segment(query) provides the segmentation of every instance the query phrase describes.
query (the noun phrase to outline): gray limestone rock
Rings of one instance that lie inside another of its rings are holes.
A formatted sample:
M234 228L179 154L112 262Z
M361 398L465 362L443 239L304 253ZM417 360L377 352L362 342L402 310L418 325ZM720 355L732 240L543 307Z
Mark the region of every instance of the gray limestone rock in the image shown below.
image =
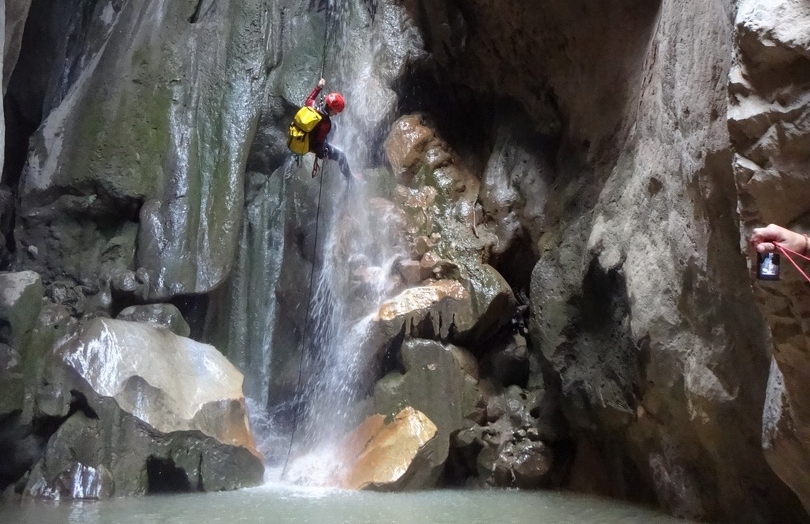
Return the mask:
M215 348L174 335L166 328L119 320L95 319L82 326L81 330L58 347L47 369L41 397L48 400L51 416L70 416L49 442L44 455L33 471L26 488L28 495L59 499L85 493L93 497L141 494L174 489L182 491L234 489L261 483L264 469L261 456L256 450L248 422L242 388L242 376Z
M427 415L437 425L436 447L431 459L434 468L443 465L448 455L451 434L474 424L469 418L474 417L480 396L477 383L477 366L474 357L462 348L427 340L412 339L405 341L402 347L402 359L405 372L401 374L396 372L389 374L376 384L374 392L374 408L379 413L393 415L404 407L409 406Z
M121 311L116 318L121 320L159 324L168 328L175 334L181 337L188 337L190 334L190 328L188 324L177 307L171 304L151 304L140 306L131 306Z
M11 256L8 250L6 238L13 230L14 201L11 191L4 186L0 186L0 267L5 268L10 261Z
M468 333L475 325L477 319L473 313L472 299L468 291L456 280L439 280L428 284L406 289L396 296L381 304L375 319L375 330L381 332L380 339L375 345L382 347L388 344L393 337L404 330L411 337L445 340L451 340L457 332Z
M563 38L568 53L591 65L576 74L565 66L546 73L558 98L566 126L556 156L555 175L546 211L549 226L538 241L540 259L531 278L531 346L542 353L561 382L561 403L577 442L595 442L611 482L606 492L619 497L635 496L655 502L672 514L695 518L760 521L804 521L796 512L796 503L751 444L758 441L769 358L767 336L750 285L739 222L750 200L743 193L738 201L732 164L738 135L725 117L735 118L728 83L733 58L745 54L734 49L733 5L665 1L656 6L635 3L620 15L605 3L607 18L562 25L544 36L551 38L556 30L576 39ZM617 15L622 24L607 23L606 33L620 26L627 35L609 51L611 60L592 59L605 50L605 32L599 37L587 30ZM571 89L582 81L600 96L581 98ZM558 3L550 16L571 16L575 11ZM761 140L758 136L745 139L752 146ZM600 470L589 458L590 469Z
M31 333L43 305L44 289L39 275L32 271L13 273L0 273L0 342L6 342L21 352L25 350L30 340Z
M529 352L525 338L518 334L513 334L511 338L507 338L505 342L486 354L482 363L482 370L484 374L491 377L497 383L503 386L516 385L523 386L527 385L530 372Z
M18 266L34 268L49 282L68 274L76 289L60 280L48 292L78 314L93 309L72 291L129 271L112 283L113 301L141 304L188 293L209 301L207 334L251 376L249 390L262 403L287 400L295 388L310 277L316 268L337 267L339 284L328 290L348 324L379 308L369 293L379 276L398 299L415 297L382 260L357 256L352 212L363 208L347 198L349 213L334 213L344 197L327 162L322 210L317 207L320 186L310 179L311 158L297 169L287 162L283 129L324 66L329 86L347 94L348 108L337 120L333 136L356 167L380 159L379 146L392 126L385 150L394 175L381 168L369 186L380 190L373 221L387 213L403 240L408 282L421 292L439 279L468 295L452 304L449 295L403 313L367 347L350 349L378 356L403 334L449 339L481 353L494 349L493 368L504 370L497 337L515 312L513 292L531 287L530 385L543 384L549 397L559 395L567 420L536 432L549 440L569 423L577 446L572 487L589 475L600 492L654 503L682 517L738 522L807 522L786 482L801 496L806 446L800 437L807 409L806 344L807 292L790 271L780 284L750 286L741 247L753 226L774 221L807 231L807 9L797 0L614 2L485 0L380 2L375 22L358 0L334 28L305 1L221 3L206 1L189 4L97 2L84 13L71 2L48 3L84 14L82 24L62 24L51 36L60 44L32 48L23 63L52 68L53 82L31 82L37 71L21 76L13 98L27 117L45 110L20 186L21 204L14 233ZM523 422L530 402L517 409L514 396L489 402L488 415L501 426L462 437L469 451L480 444L482 474L535 486L547 456ZM107 467L88 451L80 464L54 462L51 493L107 494ZM196 488L200 474L186 440L177 448L153 450L155 478L174 472ZM52 453L77 448L94 419L75 412ZM64 316L50 310L32 330L41 346L70 329ZM65 417L72 403L43 385L36 406L40 413ZM379 385L388 398L400 398L412 373L431 389L428 371L388 375ZM325 244L314 232L319 211L339 224L335 254L316 250ZM765 416L761 419L772 344L777 365ZM23 364L6 368L29 376L29 355L13 346ZM249 150L252 169L242 210L243 173ZM763 425L770 470L757 445ZM263 100L259 137L251 147L252 131ZM370 241L379 244L390 228L376 227ZM323 47L324 30L333 30L334 46ZM397 120L400 109L425 111ZM125 469L139 480L141 464ZM136 434L143 427L123 421ZM479 402L475 421L484 423Z
M4 29L3 62L3 94L5 95L9 80L16 65L20 50L23 32L29 9L31 5L31 0L14 0L5 2L3 22Z
M10 346L4 343L0 342L0 415L10 413L21 409L23 405L24 393L24 378L21 358L18 352Z
M807 102L810 98L805 71L797 64L804 64L810 56L810 39L805 29L808 18L806 7L802 2L790 0L771 3L758 0L747 0L740 3L735 20L735 57L729 76L728 127L735 154L732 163L736 183L742 247L752 228L775 223L800 232L810 232L810 208L806 196L810 187L808 149L810 138ZM810 493L807 488L810 444L805 437L810 406L808 343L805 326L810 314L808 290L799 271L784 270L781 281L769 285L757 280L754 285L756 301L769 324L773 355L767 389L767 400L762 419L762 442L764 454L773 470L798 496L805 508L810 508ZM800 267L805 268L804 262L794 256ZM791 264L783 258L783 267Z
M61 270L75 278L112 276L114 267L145 267L150 275L150 295L154 298L209 291L223 282L233 264L243 211L243 171L264 88L266 40L269 32L264 3L258 0L211 9L195 23L190 23L185 3L165 8L159 1L117 6L109 2L98 3L91 14L87 40L76 40L76 46L66 48L66 55L75 59L70 88L48 114L31 140L30 154L21 179L20 218L16 234L20 252L37 245L41 258L29 261L49 273ZM139 260L132 264L129 258L137 251ZM100 268L86 262L103 262ZM114 242L116 235L127 239Z
M455 433L451 441L452 474L466 476L467 484L478 486L514 487L526 489L546 488L560 485L566 474L565 453L561 453L559 461L554 450L555 436L540 433L539 426L549 422L548 413L540 407L546 397L542 391L525 391L515 385L497 393L491 394L487 400L485 416L480 423Z

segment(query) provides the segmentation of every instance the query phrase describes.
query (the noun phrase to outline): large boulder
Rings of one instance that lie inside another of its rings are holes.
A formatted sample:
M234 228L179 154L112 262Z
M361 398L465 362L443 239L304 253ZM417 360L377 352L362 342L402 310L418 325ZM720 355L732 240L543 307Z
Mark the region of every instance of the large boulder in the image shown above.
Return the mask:
M432 338L447 340L451 333L468 331L475 323L470 295L459 282L452 280L440 280L426 285L409 288L380 305L375 320L380 323L383 331L393 335L404 331L410 335L423 338Z
M150 305L132 306L128 307L123 310L117 315L117 319L145 323L152 323L165 326L178 336L187 337L190 335L190 327L177 307L171 304L148 304Z
M43 303L44 289L39 275L31 271L13 273L0 273L0 415L23 409L25 380L26 369L30 371L35 367L30 342L35 339L34 333Z
M451 435L461 429L471 427L480 413L479 409L482 400L478 385L478 370L475 358L463 348L423 339L406 339L402 346L401 354L404 373L393 372L385 376L375 385L373 397L374 411L392 416L408 405L423 413L436 424L438 430L434 451L430 456L432 467L443 466L448 456Z
M241 374L213 347L174 335L165 327L118 320L94 319L83 325L77 334L58 347L39 393L38 403L43 415L67 418L48 444L44 455L29 477L26 494L53 498L67 497L75 491L119 496L169 490L197 490L214 491L256 485L262 481L263 465L248 424ZM78 479L77 471L95 471L102 485L93 487L64 486L65 479Z
M435 452L437 429L436 425L423 413L410 407L405 407L389 421L384 415L377 414L368 418L346 438L343 454L347 464L351 464L343 475L341 485L348 489L362 489L380 491L402 491L434 487L440 469L431 456Z
M443 143L434 130L429 127L419 115L408 115L397 120L387 138L384 146L386 154L396 177L406 185L410 184L419 171L425 167L429 169L435 169L449 162L450 158Z
M560 423L552 419L557 415L548 409L549 403L543 390L525 391L515 385L488 396L483 415L476 424L460 431L452 437L453 471L454 476L467 475L467 483L485 486L513 487L529 489L557 485L565 474L565 455L558 458L552 448L556 441L561 440L559 433Z

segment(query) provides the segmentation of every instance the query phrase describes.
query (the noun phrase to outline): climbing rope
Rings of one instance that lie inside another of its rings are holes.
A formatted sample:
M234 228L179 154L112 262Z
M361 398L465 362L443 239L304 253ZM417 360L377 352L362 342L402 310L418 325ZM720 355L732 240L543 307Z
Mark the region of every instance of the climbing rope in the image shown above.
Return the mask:
M287 452L281 475L282 479L286 473L298 425L299 406L298 405L302 395L301 388L307 339L309 331L309 323L316 262L317 258L317 250L323 183L325 177L321 173L316 211L315 230L315 237L313 251L312 265L310 273L308 296L301 342L301 348L293 414L293 423ZM331 18L331 4L333 0L327 0L324 29L324 43L322 65L320 78L324 78L328 45L328 31ZM317 158L315 158L312 176L314 177L319 171Z
M310 311L317 253L317 245L319 234L319 220L321 208L321 200L324 176L320 176L320 180L316 211L315 230L315 239L313 249L313 258L310 273L308 296L302 335L301 349L298 375L293 413L293 424L287 452L281 476L283 477L286 472L291 453L298 424L299 402L304 364L304 357L306 353L306 345L309 328Z
M327 0L325 17L324 30L324 35L323 39L324 43L322 57L322 64L320 78L324 78L327 54L328 46L328 33L329 27L331 20L331 5L333 0Z

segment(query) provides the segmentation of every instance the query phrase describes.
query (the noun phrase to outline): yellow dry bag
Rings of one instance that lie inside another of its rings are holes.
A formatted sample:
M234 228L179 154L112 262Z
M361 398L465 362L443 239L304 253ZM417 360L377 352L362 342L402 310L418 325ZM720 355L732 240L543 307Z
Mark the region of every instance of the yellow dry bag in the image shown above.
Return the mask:
M312 107L308 106L304 106L299 109L289 127L287 144L289 149L296 154L303 155L309 152L309 142L310 133L322 119L322 115Z

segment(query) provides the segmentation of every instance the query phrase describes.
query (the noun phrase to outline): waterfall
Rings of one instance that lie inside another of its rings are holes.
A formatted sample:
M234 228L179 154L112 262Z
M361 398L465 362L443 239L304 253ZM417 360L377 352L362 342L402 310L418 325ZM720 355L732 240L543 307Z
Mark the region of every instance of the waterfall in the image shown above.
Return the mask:
M339 442L346 433L360 422L363 415L363 399L372 380L376 363L364 344L378 307L392 292L394 284L390 277L393 266L402 256L395 241L377 242L379 235L371 235L372 226L381 226L372 222L368 201L369 195L362 186L356 185L342 194L343 203L336 206L324 236L322 266L319 271L310 306L309 332L305 348L304 381L301 385L302 411L293 455L313 455L300 460L300 469L293 464L288 477L299 483L330 484L335 472L342 467Z
M392 295L398 284L394 269L399 260L407 258L396 227L375 203L378 184L367 184L355 181L347 185L334 162L325 161L320 175L324 180L312 180L336 191L324 190L320 202L316 261L311 289L302 289L302 297L310 294L302 346L302 371L295 402L296 418L290 441L289 467L285 464L284 481L312 485L331 485L341 465L339 440L360 422L365 414L363 401L376 378L376 352L365 346L375 315L381 303ZM389 118L396 103L396 97L388 90L382 99L373 61L383 43L375 42L370 30L377 3L364 0L329 0L324 10L327 39L324 77L328 80L325 93L335 90L345 94L347 110L333 118L333 130L328 140L345 152L354 173L361 173L373 156L370 144L380 143L381 119Z

